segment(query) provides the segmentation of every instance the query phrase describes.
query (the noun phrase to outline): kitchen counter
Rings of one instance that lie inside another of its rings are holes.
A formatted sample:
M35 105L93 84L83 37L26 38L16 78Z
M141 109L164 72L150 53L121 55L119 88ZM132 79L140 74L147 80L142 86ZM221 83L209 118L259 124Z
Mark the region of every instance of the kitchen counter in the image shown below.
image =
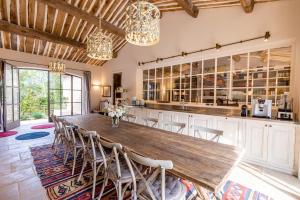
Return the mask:
M300 124L300 123L295 121L281 120L275 118L277 112L274 108L272 111L272 119L265 118L251 117L252 116L245 117L241 117L240 114L240 109L238 108L232 108L202 107L189 106L185 106L184 110L181 105L160 104L151 104L147 103L145 107L139 107L142 108L151 109L169 111L179 112L197 114L209 115L213 116L228 117L246 119L250 119L269 122L276 122L294 124Z

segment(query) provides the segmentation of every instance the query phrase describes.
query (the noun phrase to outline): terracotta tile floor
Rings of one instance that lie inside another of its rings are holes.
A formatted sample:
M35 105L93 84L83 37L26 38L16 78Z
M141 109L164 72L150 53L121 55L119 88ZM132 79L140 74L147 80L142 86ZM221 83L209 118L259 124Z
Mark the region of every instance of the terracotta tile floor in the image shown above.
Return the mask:
M12 136L4 138L0 138L0 200L43 200L47 198L44 188L43 188L39 179L36 174L30 151L30 147L52 143L54 138L52 129L43 129L52 133L48 136L40 139L21 141L15 140L15 136ZM229 178L231 180L239 183L247 187L264 193L274 198L274 199L285 200L300 199L300 181L295 177L271 170L251 165L242 162L232 173ZM16 129L19 135L27 132L38 131L30 129L31 125L27 123Z

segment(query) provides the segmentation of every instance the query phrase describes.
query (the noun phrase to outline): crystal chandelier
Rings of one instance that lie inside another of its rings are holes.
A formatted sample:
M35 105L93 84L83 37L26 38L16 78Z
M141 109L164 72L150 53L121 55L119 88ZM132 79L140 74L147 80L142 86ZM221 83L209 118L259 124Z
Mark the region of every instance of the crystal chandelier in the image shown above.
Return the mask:
M60 73L65 73L65 70L66 68L64 63L59 61L51 61L48 66L49 70L53 72Z
M158 8L154 5L146 1L142 0L139 0L129 6L126 11L126 27L125 31L126 35L125 37L128 42L140 46L148 46L153 45L159 42L160 27L159 24L160 16L160 12Z
M112 59L113 53L112 43L112 39L102 33L101 24L101 13L100 11L99 27L99 31L88 36L87 41L87 56L94 59L104 60L108 60Z

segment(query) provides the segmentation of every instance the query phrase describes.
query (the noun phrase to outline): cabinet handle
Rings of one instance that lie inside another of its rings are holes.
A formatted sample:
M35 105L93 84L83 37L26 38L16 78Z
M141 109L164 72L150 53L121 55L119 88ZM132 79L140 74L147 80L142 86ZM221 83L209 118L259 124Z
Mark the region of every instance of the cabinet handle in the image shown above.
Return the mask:
M265 127L267 127L267 124L265 124Z
M269 125L269 127L272 127L272 125Z

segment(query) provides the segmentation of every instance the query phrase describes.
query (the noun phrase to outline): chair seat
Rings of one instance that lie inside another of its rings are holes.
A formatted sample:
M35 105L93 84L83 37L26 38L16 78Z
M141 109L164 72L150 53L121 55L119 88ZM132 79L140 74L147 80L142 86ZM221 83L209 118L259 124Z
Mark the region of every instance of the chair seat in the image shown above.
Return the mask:
M88 160L99 162L103 162L103 160L104 160L100 151L98 150L96 150L96 159L93 158L93 154L92 150L89 150L89 153L87 154L88 156Z
M166 176L165 187L165 200L184 200L187 192L186 187L182 182L180 182L179 178L172 176ZM151 191L152 189L153 193L157 199L161 199L161 176L158 176L154 182L150 185ZM147 196L149 196L149 194L144 194Z
M118 180L122 183L127 183L132 181L132 177L130 171L127 166L125 162L126 161L120 161L120 165L121 175ZM114 178L117 174L117 166L115 162L111 163L108 167L108 174L109 178L114 179Z

